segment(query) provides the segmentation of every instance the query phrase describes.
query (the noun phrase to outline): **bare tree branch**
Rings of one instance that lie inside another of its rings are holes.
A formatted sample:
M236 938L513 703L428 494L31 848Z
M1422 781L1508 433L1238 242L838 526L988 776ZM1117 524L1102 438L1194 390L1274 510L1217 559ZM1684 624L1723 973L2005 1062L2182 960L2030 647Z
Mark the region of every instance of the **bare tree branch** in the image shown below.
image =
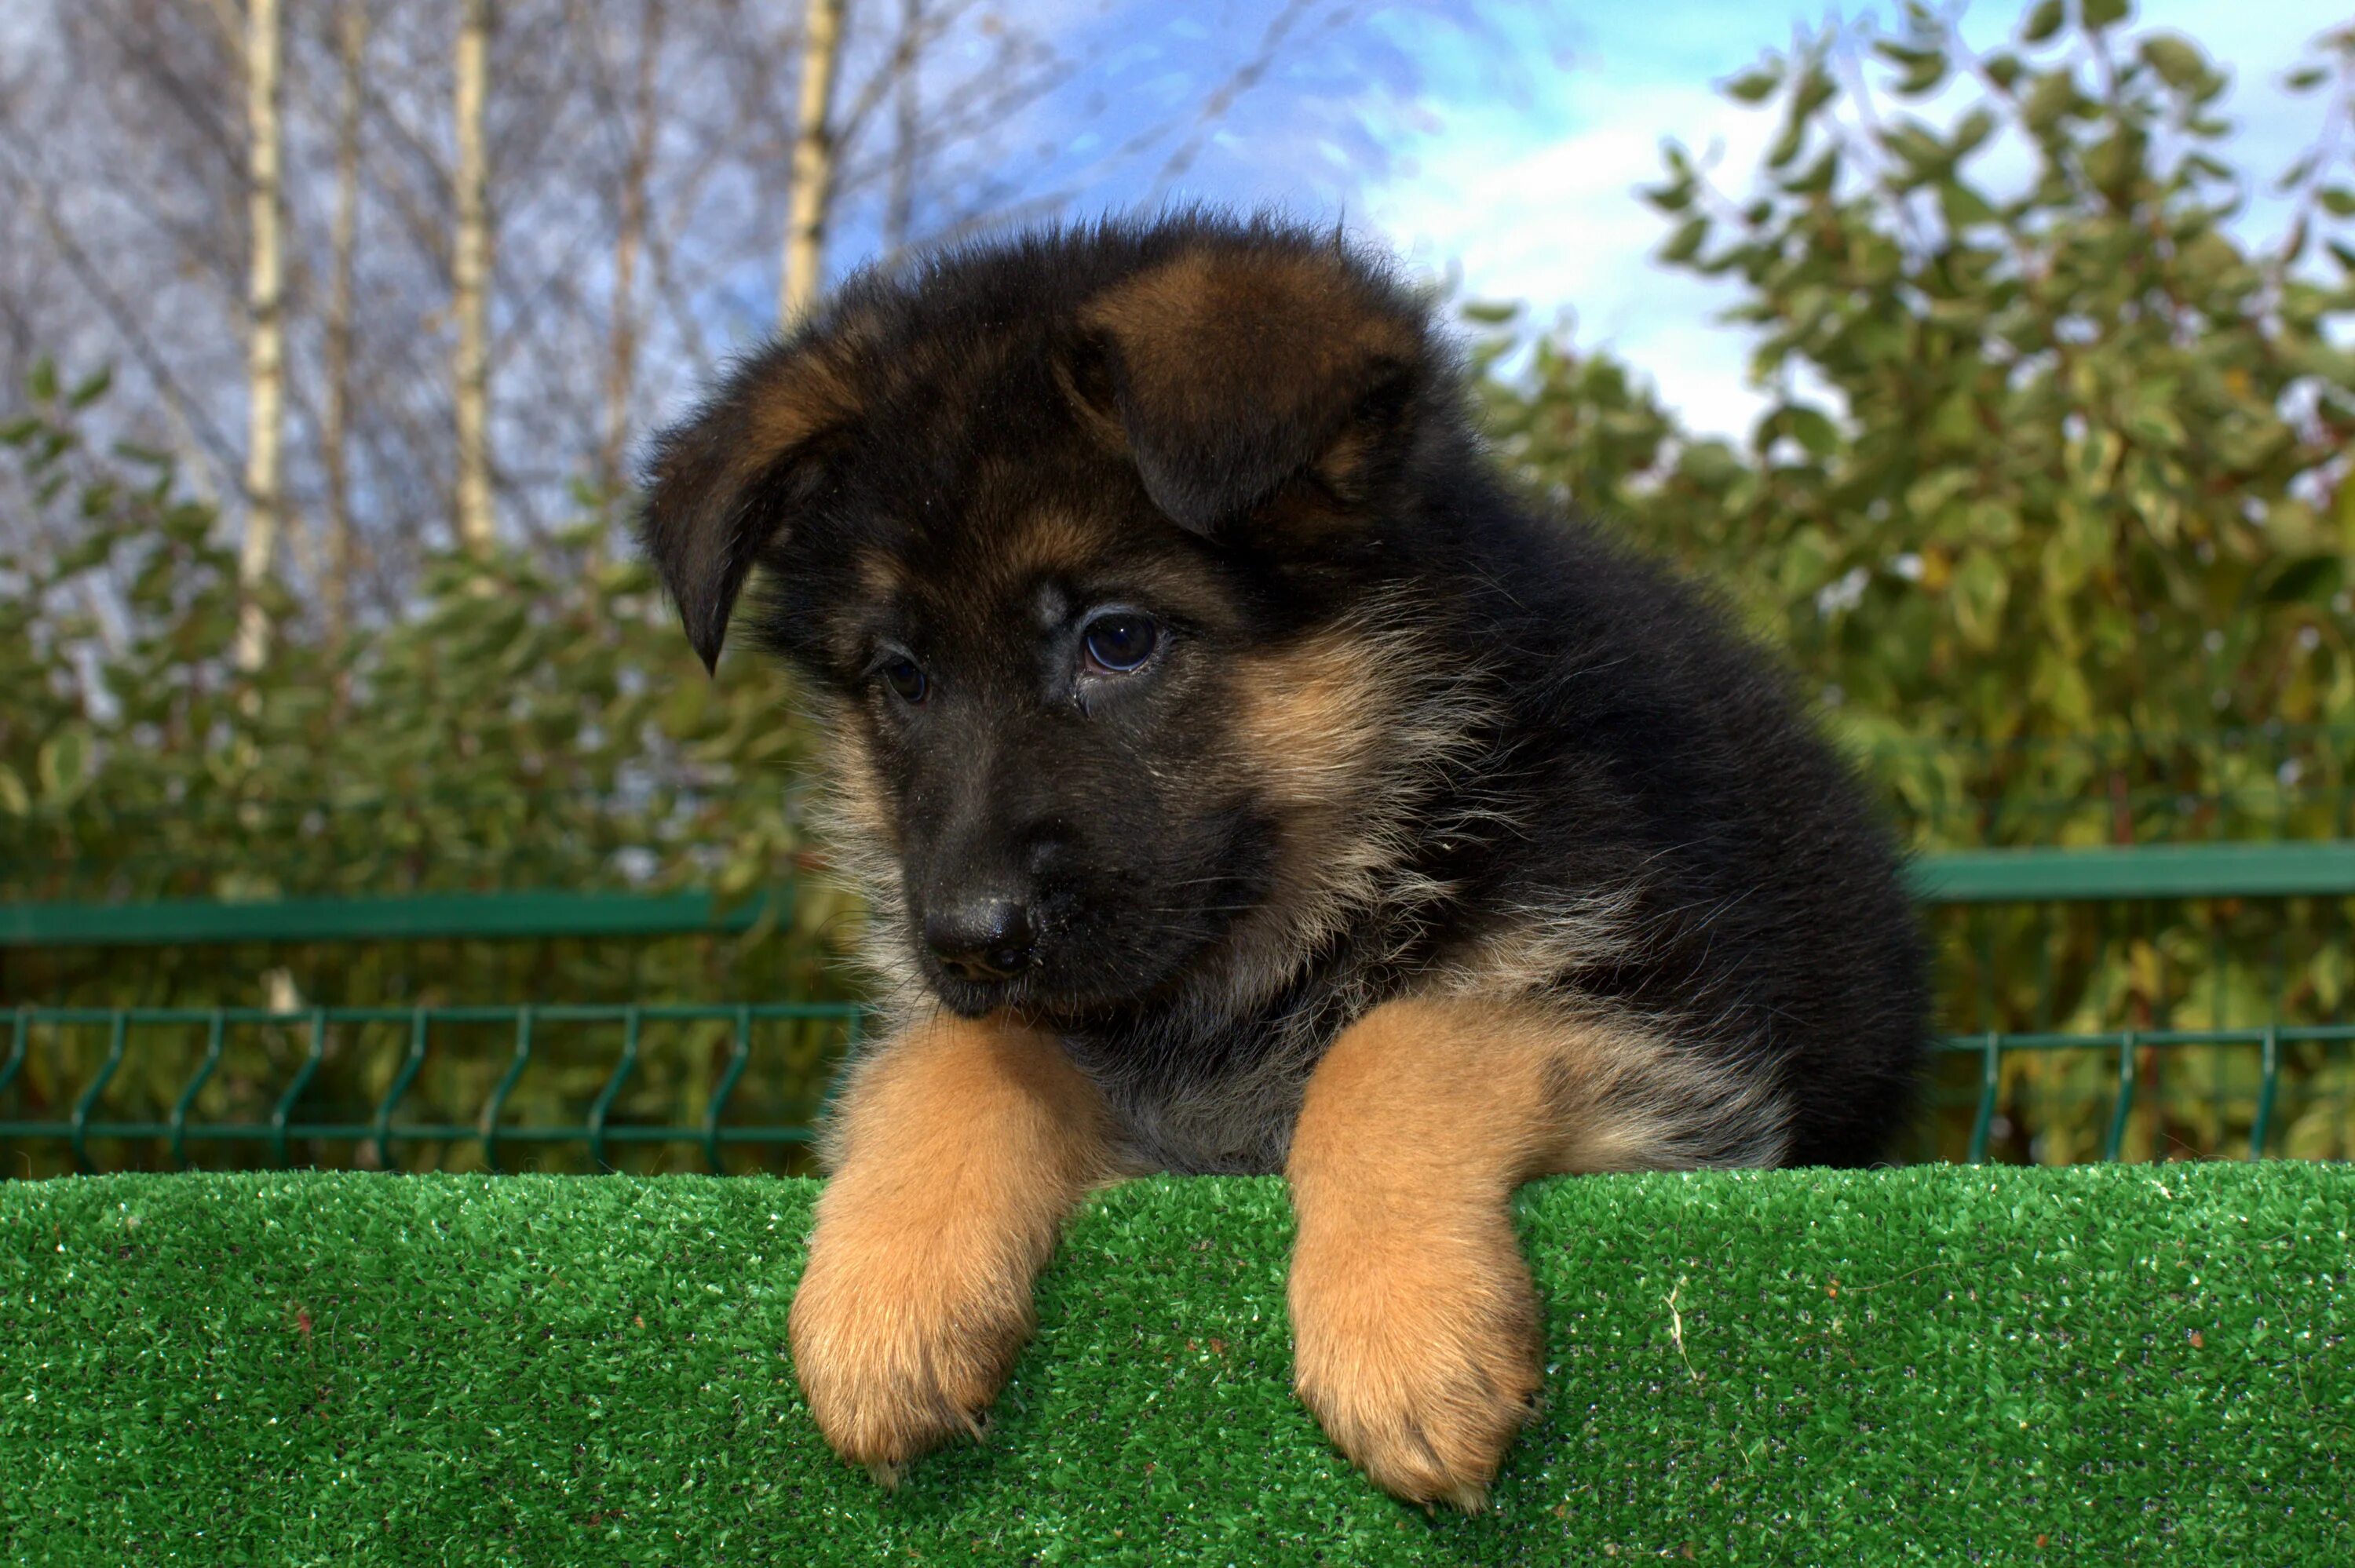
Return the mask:
M0 148L5 148L13 178L26 196L74 280L103 313L114 334L155 385L160 395L179 412L209 455L228 471L235 472L242 459L238 447L186 393L145 329L143 317L129 308L59 215L54 199L32 174L27 159L27 151L13 126L0 122Z

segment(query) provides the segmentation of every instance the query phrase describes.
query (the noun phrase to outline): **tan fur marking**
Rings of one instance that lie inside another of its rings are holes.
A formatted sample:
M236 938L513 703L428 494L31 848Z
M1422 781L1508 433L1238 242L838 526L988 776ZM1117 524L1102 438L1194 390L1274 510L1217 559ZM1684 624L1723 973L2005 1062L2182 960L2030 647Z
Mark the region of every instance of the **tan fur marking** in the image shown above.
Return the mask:
M1507 997L1545 991L1582 970L1625 959L1641 948L1637 887L1627 885L1608 892L1572 895L1508 912L1486 931L1451 946L1436 959L1430 990L1446 994Z
M1101 1097L1050 1036L1006 1022L934 1017L886 1044L857 1069L838 1105L826 1149L834 1173L816 1206L809 1261L792 1306L790 1329L796 1372L821 1430L837 1452L891 1484L910 1459L958 1436L974 1435L1035 1325L1032 1283L1056 1245L1064 1216L1088 1188L1112 1179L1108 1114Z
M895 835L881 779L864 725L855 715L840 715L827 726L826 744L831 750L830 764L825 770L828 794L827 806L834 820L861 839L880 845L890 845Z
M1359 618L1287 648L1244 657L1233 674L1235 759L1277 821L1278 857L1268 896L1234 936L1226 964L1229 1005L1246 1006L1284 984L1305 953L1385 899L1395 911L1442 890L1400 873L1412 846L1412 809L1444 786L1489 710L1481 689L1428 652L1413 633L1382 628L1412 622L1375 601Z
M748 399L745 411L747 429L740 466L747 474L759 471L780 453L857 415L859 408L857 373L844 351L834 344L820 344L794 359L791 378L772 378Z
M1284 384L1307 389L1349 375L1379 356L1409 358L1416 349L1412 328L1391 315L1369 311L1360 286L1338 260L1307 256L1199 251L1185 254L1109 291L1086 313L1089 324L1110 332L1122 344L1134 374L1151 376L1154 395L1192 413L1227 414L1234 393L1231 377L1197 374L1206 362L1262 366L1273 344L1282 344Z
M869 551L858 556L856 570L862 593L870 600L888 603L907 590L907 580L898 558L883 551Z
M853 950L868 976L868 995L890 1025L911 1020L925 1007L930 994L907 943L902 909L899 840L890 797L875 756L868 719L854 703L812 695L809 700L825 747L824 765L818 771L823 785L813 803L813 838L826 849L826 868L832 879L851 891L859 902L861 935Z
M1477 1509L1539 1387L1541 1348L1536 1296L1511 1227L1508 1199L1521 1182L1547 1173L1649 1168L1683 1163L1629 1084L1651 1075L1673 1082L1675 1048L1636 1027L1517 1000L1407 999L1379 1006L1338 1038L1309 1080L1286 1167L1301 1225L1288 1289L1295 1338L1295 1388L1337 1446L1383 1488L1406 1499Z
M1234 677L1241 703L1236 717L1237 735L1269 786L1272 798L1291 808L1316 811L1346 801L1359 790L1366 759L1382 740L1382 715L1388 708L1383 651L1371 636L1348 628L1326 632L1279 652L1246 656Z
M1071 574L1082 570L1103 553L1104 543L1102 535L1079 519L1057 509L1036 513L1028 519L1005 546L1004 558L1011 583L1020 584L1039 574Z
M1247 928L1246 948L1264 948L1267 957L1257 965L1247 955L1236 967L1259 987L1281 982L1281 964L1312 948L1327 920L1338 920L1352 884L1366 882L1391 863L1392 846L1379 833L1369 835L1370 796L1379 789L1384 713L1397 711L1380 646L1369 636L1344 628L1320 634L1295 647L1243 658L1232 677L1237 701L1234 729L1239 753L1279 820L1278 857L1267 898Z

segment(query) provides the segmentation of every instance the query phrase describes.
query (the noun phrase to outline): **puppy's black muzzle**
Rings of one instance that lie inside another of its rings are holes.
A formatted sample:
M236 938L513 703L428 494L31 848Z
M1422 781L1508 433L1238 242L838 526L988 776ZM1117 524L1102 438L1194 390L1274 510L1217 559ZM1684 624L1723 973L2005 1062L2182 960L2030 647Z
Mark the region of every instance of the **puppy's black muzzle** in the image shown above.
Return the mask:
M1030 967L1035 958L1038 932L1027 905L1006 898L985 898L931 910L924 916L922 934L927 946L947 975L976 984L1007 980Z

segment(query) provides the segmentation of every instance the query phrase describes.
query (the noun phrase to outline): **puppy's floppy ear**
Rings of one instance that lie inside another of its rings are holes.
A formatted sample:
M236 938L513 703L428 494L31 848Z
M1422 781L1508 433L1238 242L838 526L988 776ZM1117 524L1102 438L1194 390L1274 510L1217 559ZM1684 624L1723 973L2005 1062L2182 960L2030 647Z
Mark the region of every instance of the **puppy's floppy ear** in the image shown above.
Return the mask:
M1079 339L1066 358L1065 383L1084 411L1124 444L1154 503L1180 525L1204 534L1264 499L1288 478L1309 470L1345 499L1351 496L1408 413L1429 365L1423 315L1385 279L1333 245L1269 243L1191 249L1112 287L1082 310Z
M794 525L795 514L807 508L826 487L828 459L846 438L858 411L847 370L825 344L777 344L742 362L698 410L657 436L645 471L646 499L638 522L638 537L678 608L690 643L709 670L716 667L730 613L756 559Z

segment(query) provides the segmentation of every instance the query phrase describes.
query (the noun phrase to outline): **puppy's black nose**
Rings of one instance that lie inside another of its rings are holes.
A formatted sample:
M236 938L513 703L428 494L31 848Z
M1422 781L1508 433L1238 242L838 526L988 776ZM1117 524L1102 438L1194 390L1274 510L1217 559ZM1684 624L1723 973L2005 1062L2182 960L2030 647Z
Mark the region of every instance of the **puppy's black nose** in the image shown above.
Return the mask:
M924 941L950 974L971 982L1008 979L1031 964L1037 935L1028 907L1010 899L988 898L936 908L927 913L923 924Z

